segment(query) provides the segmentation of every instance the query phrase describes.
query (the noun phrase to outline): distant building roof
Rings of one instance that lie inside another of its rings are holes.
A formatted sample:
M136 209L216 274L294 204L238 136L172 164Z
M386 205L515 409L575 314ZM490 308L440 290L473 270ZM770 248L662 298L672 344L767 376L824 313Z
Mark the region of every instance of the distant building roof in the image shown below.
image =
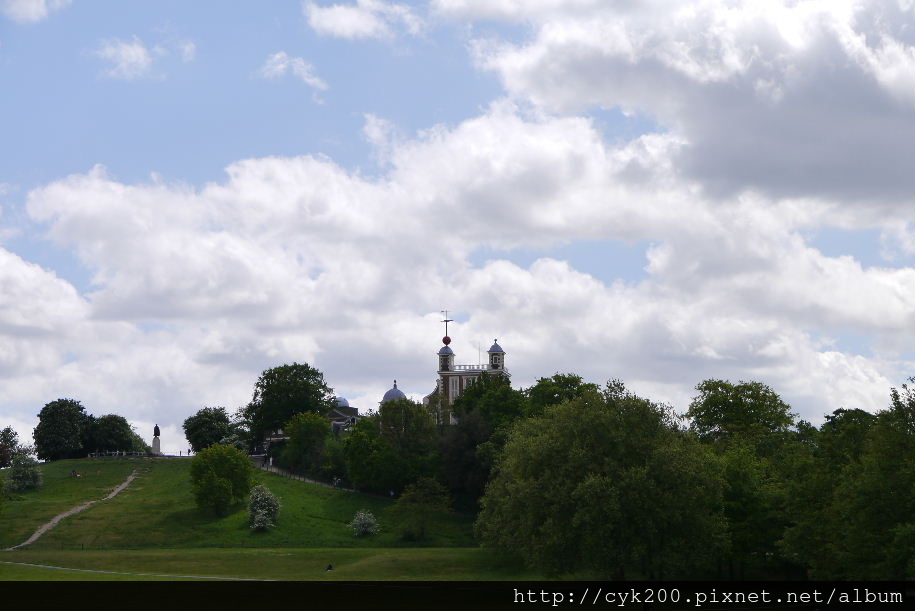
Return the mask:
M488 353L504 353L504 351L499 345L495 339L493 345L489 348Z
M393 388L389 389L384 395L381 401L382 404L392 400L401 399L405 399L406 395L402 391L397 388L397 384L395 379Z

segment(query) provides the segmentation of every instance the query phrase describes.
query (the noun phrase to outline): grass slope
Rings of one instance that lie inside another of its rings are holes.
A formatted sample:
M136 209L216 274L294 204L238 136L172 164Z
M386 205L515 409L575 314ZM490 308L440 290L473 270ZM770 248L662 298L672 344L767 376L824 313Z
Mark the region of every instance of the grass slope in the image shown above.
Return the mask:
M385 511L392 503L387 499L308 484L263 471L257 471L257 479L280 499L282 510L276 527L266 532L255 532L248 528L246 507L240 506L227 516L219 518L200 512L194 503L189 476L190 459L98 459L79 461L63 461L44 466L47 485L41 490L22 494L22 500L7 503L2 520L17 525L14 533L2 535L9 545L21 542L43 522L80 502L101 498L136 468L140 476L129 487L116 497L65 520L32 545L29 549L102 548L106 549L133 548L294 547L383 547L416 546L402 542L392 528L385 528ZM470 516L456 516L430 529L430 538L421 545L431 547L473 547ZM383 532L373 537L354 538L346 525L358 509L369 509L379 518ZM61 475L73 469L92 474L78 479ZM39 517L32 515L31 508L49 506ZM52 504L40 502L48 494L55 500Z
M40 490L20 493L4 503L0 517L0 550L20 543L25 540L40 526L59 514L85 502L103 498L135 469L142 469L149 461L142 459L114 459L97 461L83 460L63 460L42 465L44 484ZM75 469L82 476L76 479L70 474Z

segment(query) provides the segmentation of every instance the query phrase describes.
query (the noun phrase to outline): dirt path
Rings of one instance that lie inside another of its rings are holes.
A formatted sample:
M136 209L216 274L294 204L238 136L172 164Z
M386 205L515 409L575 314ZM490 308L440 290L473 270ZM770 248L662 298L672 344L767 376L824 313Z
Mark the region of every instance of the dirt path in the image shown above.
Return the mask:
M26 541L20 544L6 549L6 551L14 550L31 544L41 537L45 533L55 527L59 522L68 517L76 514L99 502L105 501L114 497L126 488L138 476L135 469L122 483L115 488L104 498L84 503L56 516L51 520L37 529Z

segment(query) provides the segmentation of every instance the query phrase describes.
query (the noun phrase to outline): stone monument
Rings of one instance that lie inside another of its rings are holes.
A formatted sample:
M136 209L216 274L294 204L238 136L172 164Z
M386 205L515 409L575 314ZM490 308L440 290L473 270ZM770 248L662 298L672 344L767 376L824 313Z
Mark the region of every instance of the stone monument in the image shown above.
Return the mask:
M152 454L155 456L161 456L160 441L160 430L157 424L154 427L154 435L152 445Z

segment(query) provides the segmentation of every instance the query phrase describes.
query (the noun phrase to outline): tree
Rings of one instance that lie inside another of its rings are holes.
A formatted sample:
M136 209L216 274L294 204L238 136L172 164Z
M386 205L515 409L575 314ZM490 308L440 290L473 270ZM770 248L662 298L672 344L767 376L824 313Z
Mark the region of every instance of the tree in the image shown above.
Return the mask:
M306 364L295 363L269 369L263 372L255 385L253 399L243 411L243 416L255 440L261 440L267 433L279 429L298 413L308 412L320 415L326 414L334 405L331 388L325 383L323 375L320 371Z
M628 393L620 382L612 382L600 393L590 391L568 402L551 407L540 416L518 421L511 429L494 476L487 486L475 530L485 544L522 556L531 567L553 574L590 570L601 576L623 578L627 567L636 567L649 577L703 565L725 543L721 510L722 480L718 464L709 450L677 426L669 409Z
M38 415L39 423L33 431L38 458L46 460L80 457L85 453L83 445L84 438L89 428L89 420L84 408L79 401L71 399L58 399L45 405Z
M441 461L440 474L441 480L456 497L456 502L463 506L474 505L482 495L490 474L491 462L479 449L491 438L492 430L479 412L473 411L461 417L456 425L448 427L440 439L440 451Z
M282 429L289 438L282 452L282 459L285 464L302 470L313 475L318 475L321 467L325 446L331 434L331 426L325 418L313 413L308 412L295 415Z
M419 541L425 539L430 524L450 513L451 501L447 489L434 479L430 478L421 478L407 486L403 493L393 506L388 509L388 515L401 533L402 538L406 540Z
M779 542L779 547L785 557L809 569L812 578L841 578L845 573L845 558L835 534L849 527L842 516L843 508L848 508L844 496L861 472L861 458L866 448L870 432L877 420L875 415L859 409L839 409L828 415L814 437L812 444L805 444L806 452L794 446L793 461L779 461L785 467L786 499L789 522Z
M94 419L89 423L91 444L85 447L86 450L97 451L127 451L132 449L135 444L133 431L127 420L120 415L109 414Z
M346 464L347 476L356 489L385 494L397 488L399 491L400 479L398 472L397 457L382 437L379 428L377 415L360 419L351 433L343 442L343 452Z
M242 451L234 447L214 444L196 454L191 463L191 479L196 502L199 508L217 515L224 515L231 506L244 500L252 485L253 467L247 455Z
M0 431L0 468L4 468L10 466L12 458L16 454L19 447L18 437L17 432L8 426Z
M901 391L892 388L890 409L879 412L869 431L858 463L854 463L835 492L830 510L833 526L843 535L830 542L829 564L814 560L813 574L816 578L874 580L915 580L915 464L910 457L915 456L915 389L904 384Z
M568 373L564 374L557 373L549 378L539 378L535 385L525 391L529 406L530 415L539 415L548 407L578 398L589 392L599 392L599 388L596 384L584 382L580 376Z
M224 407L204 407L194 415L187 418L183 424L185 435L195 454L216 443L220 443L230 433L230 419Z
M458 420L471 412L478 412L492 430L508 425L526 413L526 401L523 393L511 388L508 378L500 375L489 375L485 373L473 384L464 390L463 394L455 399L453 409Z
M778 441L778 436L786 434L794 423L794 415L790 411L790 407L768 386L759 382L741 382L734 384L726 381L710 379L702 382L695 389L700 393L691 403L687 415L692 421L691 428L704 440L725 442L737 436L762 444L771 453L773 443Z
M8 492L18 492L31 489L36 489L41 487L43 482L41 470L38 462L33 458L26 454L16 454L11 461L11 466L8 472L5 485Z

